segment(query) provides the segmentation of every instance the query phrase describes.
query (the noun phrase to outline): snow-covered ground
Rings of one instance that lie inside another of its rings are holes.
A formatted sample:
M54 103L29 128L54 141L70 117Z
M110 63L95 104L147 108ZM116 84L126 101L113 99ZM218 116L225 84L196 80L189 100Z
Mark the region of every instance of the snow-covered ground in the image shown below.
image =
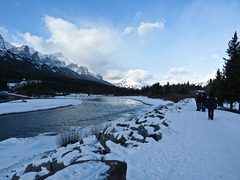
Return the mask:
M207 118L207 112L202 112L196 111L195 102L192 98L174 104L169 102L156 99L150 99L142 97L130 97L152 105L152 110L147 117L139 117L139 121L147 120L144 124L149 134L153 132L153 128L147 125L152 123L159 124L161 129L157 131L162 132L162 140L156 141L150 137L146 137L146 143L134 142L137 146L124 147L111 141L106 142L111 152L104 155L93 153L93 150L102 147L94 135L83 140L84 144L77 143L66 147L56 148L56 136L39 136L31 138L13 138L0 142L0 179L11 179L11 175L15 173L21 174L21 179L32 179L38 172L34 172L24 173L24 169L30 163L37 164L45 159L41 159L45 151L56 150L51 153L51 158L57 159L67 165L77 158L80 160L95 160L99 159L112 160L119 160L127 163L127 179L147 179L151 180L160 179L227 179L235 180L240 179L240 173L239 169L240 165L240 115L224 111L216 110L213 122ZM49 177L49 179L103 179L100 175L107 171L108 166L99 162L90 162L87 163L69 166ZM116 134L122 134L125 138L129 138L129 133L117 125L118 123L127 124L133 127L136 126L136 122L122 119L117 122L112 122L112 126L119 130ZM163 105L167 107L157 109L164 119L157 118L153 110L157 107ZM143 137L134 131L133 137L141 139ZM161 124L163 120L170 125L167 127ZM42 169L41 173L47 173L47 169ZM80 146L81 152L75 149ZM128 142L133 142L129 139Z
M239 110L239 103L238 102L234 102L233 105L233 110ZM223 106L225 108L230 109L230 104L226 103L224 103Z
M67 106L72 105L78 105L82 103L82 102L80 99L60 97L56 97L58 98L46 99L26 99L25 101L21 100L16 100L4 103L0 103L0 115L4 114L15 113L25 112L41 110L49 109Z

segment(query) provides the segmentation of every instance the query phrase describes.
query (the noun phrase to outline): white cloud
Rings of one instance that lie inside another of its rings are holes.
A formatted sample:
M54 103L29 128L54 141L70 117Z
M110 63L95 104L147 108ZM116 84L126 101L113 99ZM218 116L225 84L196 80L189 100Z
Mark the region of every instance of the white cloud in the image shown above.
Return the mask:
M138 18L142 16L142 12L138 11L138 13L137 11L134 18Z
M0 26L0 34L4 34L8 33L8 30L5 28Z
M181 67L179 68L172 68L169 70L169 74L166 75L159 78L160 83L162 84L166 84L168 82L173 84L174 83L185 83L189 81L191 83L198 82L199 79L201 79L201 76L197 74L197 73L190 69L185 67Z
M124 32L122 33L125 34L130 34L134 29L135 28L128 26L130 27L125 28Z
M31 35L30 33L26 33L24 34L20 34L20 36L21 36L28 42L32 45L36 47L35 48L40 50L41 52L45 50L43 49L45 49L43 45L44 43L42 38L37 36Z
M217 59L219 56L216 54L212 54L212 56L211 56L213 59Z
M139 36L141 36L145 35L154 29L162 29L164 27L164 23L162 22L150 23L146 22L148 23L141 22L140 26L138 28L138 32Z
M189 69L185 68L187 67L182 67L180 68L172 68L168 71L172 74L193 74L193 71Z
M105 79L111 82L114 81L119 80L125 78L131 78L132 80L145 83L145 81L151 78L152 78L152 74L149 72L145 70L139 69L135 69L137 70L131 70L124 72L122 72L118 70L108 70L106 74L104 76Z
M113 30L105 26L105 27L100 26L100 27L89 28L77 27L76 25L62 19L48 16L46 16L43 20L47 28L50 32L50 36L48 39L44 40L40 37L32 35L29 33L22 34L22 37L31 45L37 50L43 53L61 52L71 61L99 72L99 69L109 64L112 55L115 51L121 42L120 35Z

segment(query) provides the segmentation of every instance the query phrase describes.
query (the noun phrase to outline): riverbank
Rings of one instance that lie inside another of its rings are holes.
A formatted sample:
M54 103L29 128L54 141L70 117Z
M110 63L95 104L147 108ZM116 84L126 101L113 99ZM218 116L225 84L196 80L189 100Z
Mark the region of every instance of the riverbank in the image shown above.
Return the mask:
M83 102L79 99L77 99L71 98L64 97L60 98L42 99L32 99L16 100L8 102L2 103L0 103L0 115L12 114L19 113L29 112L56 108L69 106L74 105L78 105L82 103Z

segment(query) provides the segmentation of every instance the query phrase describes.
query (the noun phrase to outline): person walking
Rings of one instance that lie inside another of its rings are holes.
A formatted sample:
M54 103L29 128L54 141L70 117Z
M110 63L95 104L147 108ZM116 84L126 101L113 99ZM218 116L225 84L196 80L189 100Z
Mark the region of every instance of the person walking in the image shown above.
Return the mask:
M199 110L198 102L199 94L197 91L195 98L197 110L198 112Z
M206 106L207 96L206 98L206 93L204 93L202 97L202 112L205 112Z
M201 109L201 104L202 98L200 93L198 92L195 98L197 107L197 111L200 111Z
M217 101L213 94L214 93L210 93L210 95L207 99L206 104L207 109L208 107L208 119L214 120L213 119L214 113L214 109L218 108L217 107Z

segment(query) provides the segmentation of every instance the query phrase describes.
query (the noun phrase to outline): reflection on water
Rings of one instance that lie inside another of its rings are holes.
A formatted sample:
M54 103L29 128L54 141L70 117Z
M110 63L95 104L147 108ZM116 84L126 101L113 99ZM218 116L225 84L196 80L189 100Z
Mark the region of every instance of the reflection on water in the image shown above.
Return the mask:
M0 140L6 139L12 137L23 137L34 136L40 133L49 132L59 132L57 133L68 131L71 127L76 126L87 127L85 126L100 124L107 121L111 121L128 115L143 109L147 106L143 104L143 103L129 99L125 99L116 97L105 97L101 98L88 100L84 100L81 105L42 111L33 112L0 116Z
M127 105L134 104L132 105L136 104L135 105L139 104L139 102L135 100L130 99L126 99L113 97L109 97L105 98L97 98L90 100L87 101L93 101L97 102L106 103L114 105L119 105L119 104L123 105Z
M14 100L21 99L19 97L11 95L4 95L0 94L0 103Z

